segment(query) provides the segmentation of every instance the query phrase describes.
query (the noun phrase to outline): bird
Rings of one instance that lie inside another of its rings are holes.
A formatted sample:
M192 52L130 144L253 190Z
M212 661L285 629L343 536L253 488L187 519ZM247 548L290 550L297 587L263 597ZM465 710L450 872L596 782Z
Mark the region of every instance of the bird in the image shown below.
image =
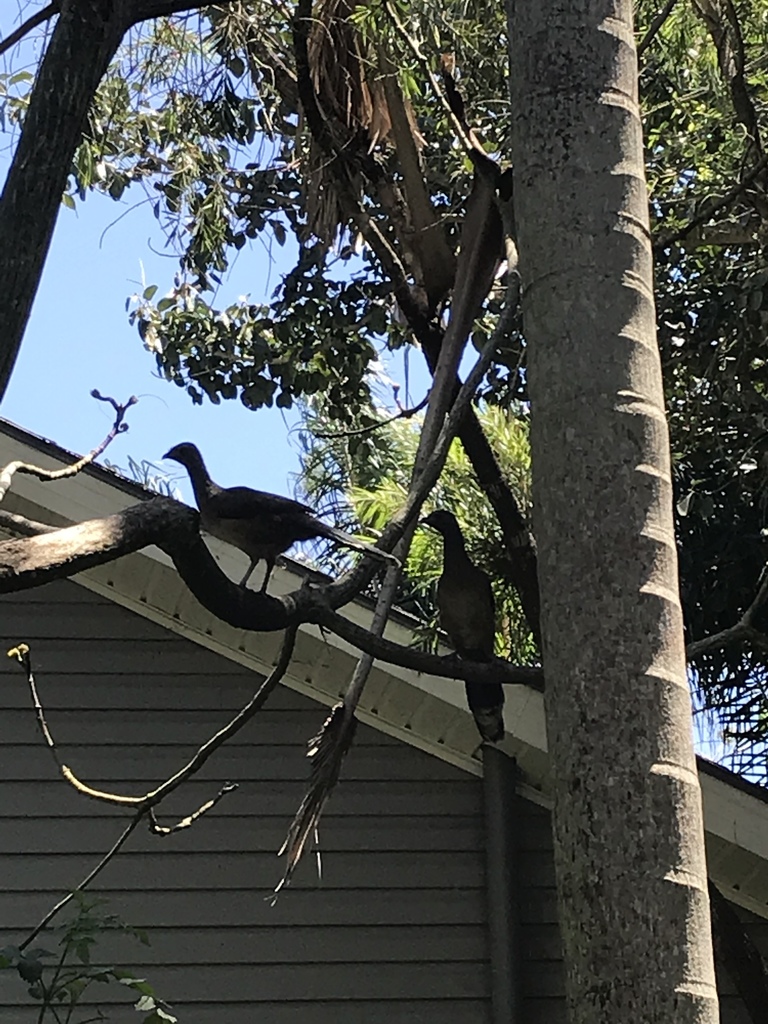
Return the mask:
M212 481L198 447L188 441L173 446L162 458L177 461L187 469L199 511L202 528L211 535L237 547L250 557L251 564L239 584L244 587L258 562L265 559L268 567L260 591L265 593L277 556L297 542L322 537L341 543L353 549L395 563L394 556L355 538L349 534L316 518L311 508L295 500L242 486L223 488Z
M489 576L467 556L463 534L455 516L447 510L439 509L422 519L420 525L430 527L443 535L443 571L437 586L437 603L441 624L460 658L480 662L493 660L495 635L495 605ZM465 679L467 701L482 739L496 744L504 737L504 721L503 716L504 692L501 684L484 684Z

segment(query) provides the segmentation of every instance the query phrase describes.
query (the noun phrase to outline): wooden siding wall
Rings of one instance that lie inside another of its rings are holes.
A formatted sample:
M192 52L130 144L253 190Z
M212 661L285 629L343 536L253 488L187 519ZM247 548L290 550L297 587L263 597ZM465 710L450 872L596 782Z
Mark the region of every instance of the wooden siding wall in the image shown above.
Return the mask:
M302 795L306 776L305 744L326 717L322 706L281 687L264 710L191 781L169 799L162 824L192 812L230 779L241 785L192 828L162 840L137 830L94 887L126 922L149 929L151 948L128 941L103 946L101 958L140 971L175 1008L181 1024L299 1024L485 1024L489 1021L481 781L369 728L361 727L322 825L323 879L318 883L313 857L301 866L292 886L273 907L266 900L281 874L276 852ZM128 818L115 809L79 796L61 778L37 731L23 674L3 653L21 640L30 643L42 700L64 761L88 783L137 795L166 778L251 695L256 678L234 664L66 581L6 598L0 603L0 667L3 709L0 719L0 855L0 946L17 941L65 891L84 876L116 839ZM0 1024L36 1020L16 972L0 971ZM123 992L99 986L97 994L113 1022L138 1021Z

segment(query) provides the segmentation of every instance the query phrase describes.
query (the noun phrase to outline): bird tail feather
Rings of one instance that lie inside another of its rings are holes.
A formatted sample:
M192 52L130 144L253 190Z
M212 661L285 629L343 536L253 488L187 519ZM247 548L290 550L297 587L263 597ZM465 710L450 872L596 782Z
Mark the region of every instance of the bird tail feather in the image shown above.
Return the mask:
M340 529L323 523L323 529L322 536L343 544L352 549L372 556L395 565L400 568L402 563L392 554L384 551L372 544L360 540Z
M467 701L480 734L484 741L496 743L502 740L504 736L504 719L503 715L504 697L503 687L499 684L479 684L468 680L465 685Z
M309 741L307 755L311 759L310 782L309 788L290 826L285 840L277 855L286 854L286 863L283 877L275 889L273 899L289 883L310 838L317 835L319 822L326 804L338 781L342 763L353 742L356 726L356 718L341 702L333 708L318 734Z

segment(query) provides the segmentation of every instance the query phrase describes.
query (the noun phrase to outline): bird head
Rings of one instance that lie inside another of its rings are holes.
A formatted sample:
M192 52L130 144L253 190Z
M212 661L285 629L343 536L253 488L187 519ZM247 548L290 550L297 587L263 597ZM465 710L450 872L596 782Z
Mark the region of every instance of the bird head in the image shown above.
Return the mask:
M459 529L457 520L453 513L443 509L439 509L432 512L418 523L421 526L429 526L444 535L447 533L456 531Z
M202 457L197 447L193 443L185 442L176 445L164 454L161 458L176 461L187 468L193 465L200 465L202 462Z

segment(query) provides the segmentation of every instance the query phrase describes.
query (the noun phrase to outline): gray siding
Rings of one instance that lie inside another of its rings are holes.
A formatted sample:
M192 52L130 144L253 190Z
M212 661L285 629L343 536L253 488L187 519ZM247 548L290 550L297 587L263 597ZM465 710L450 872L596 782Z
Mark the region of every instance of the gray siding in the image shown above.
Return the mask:
M105 944L102 955L110 962L141 970L177 1011L182 1023L245 1022L336 1024L485 1024L489 1021L481 782L434 758L362 726L322 824L323 878L318 882L314 858L308 858L274 908L266 900L281 874L275 853L303 793L306 774L305 744L324 720L324 708L281 687L267 707L190 782L168 800L162 823L190 813L229 779L241 785L190 830L162 839L138 831L98 880L94 891L109 897L109 908L132 924L149 928L151 948L132 943ZM169 775L252 694L256 677L240 667L66 581L1 600L0 609L2 651L22 640L31 644L40 694L63 759L88 783L136 795ZM37 731L25 681L17 665L0 656L3 713L0 717L0 852L4 884L0 896L0 946L19 938L113 843L128 818L114 808L82 798L62 780ZM0 1022L33 1021L32 1010L19 1010L26 988L11 972L0 972ZM130 1006L110 1008L113 1022L138 1019ZM104 1007L123 993L103 989Z

